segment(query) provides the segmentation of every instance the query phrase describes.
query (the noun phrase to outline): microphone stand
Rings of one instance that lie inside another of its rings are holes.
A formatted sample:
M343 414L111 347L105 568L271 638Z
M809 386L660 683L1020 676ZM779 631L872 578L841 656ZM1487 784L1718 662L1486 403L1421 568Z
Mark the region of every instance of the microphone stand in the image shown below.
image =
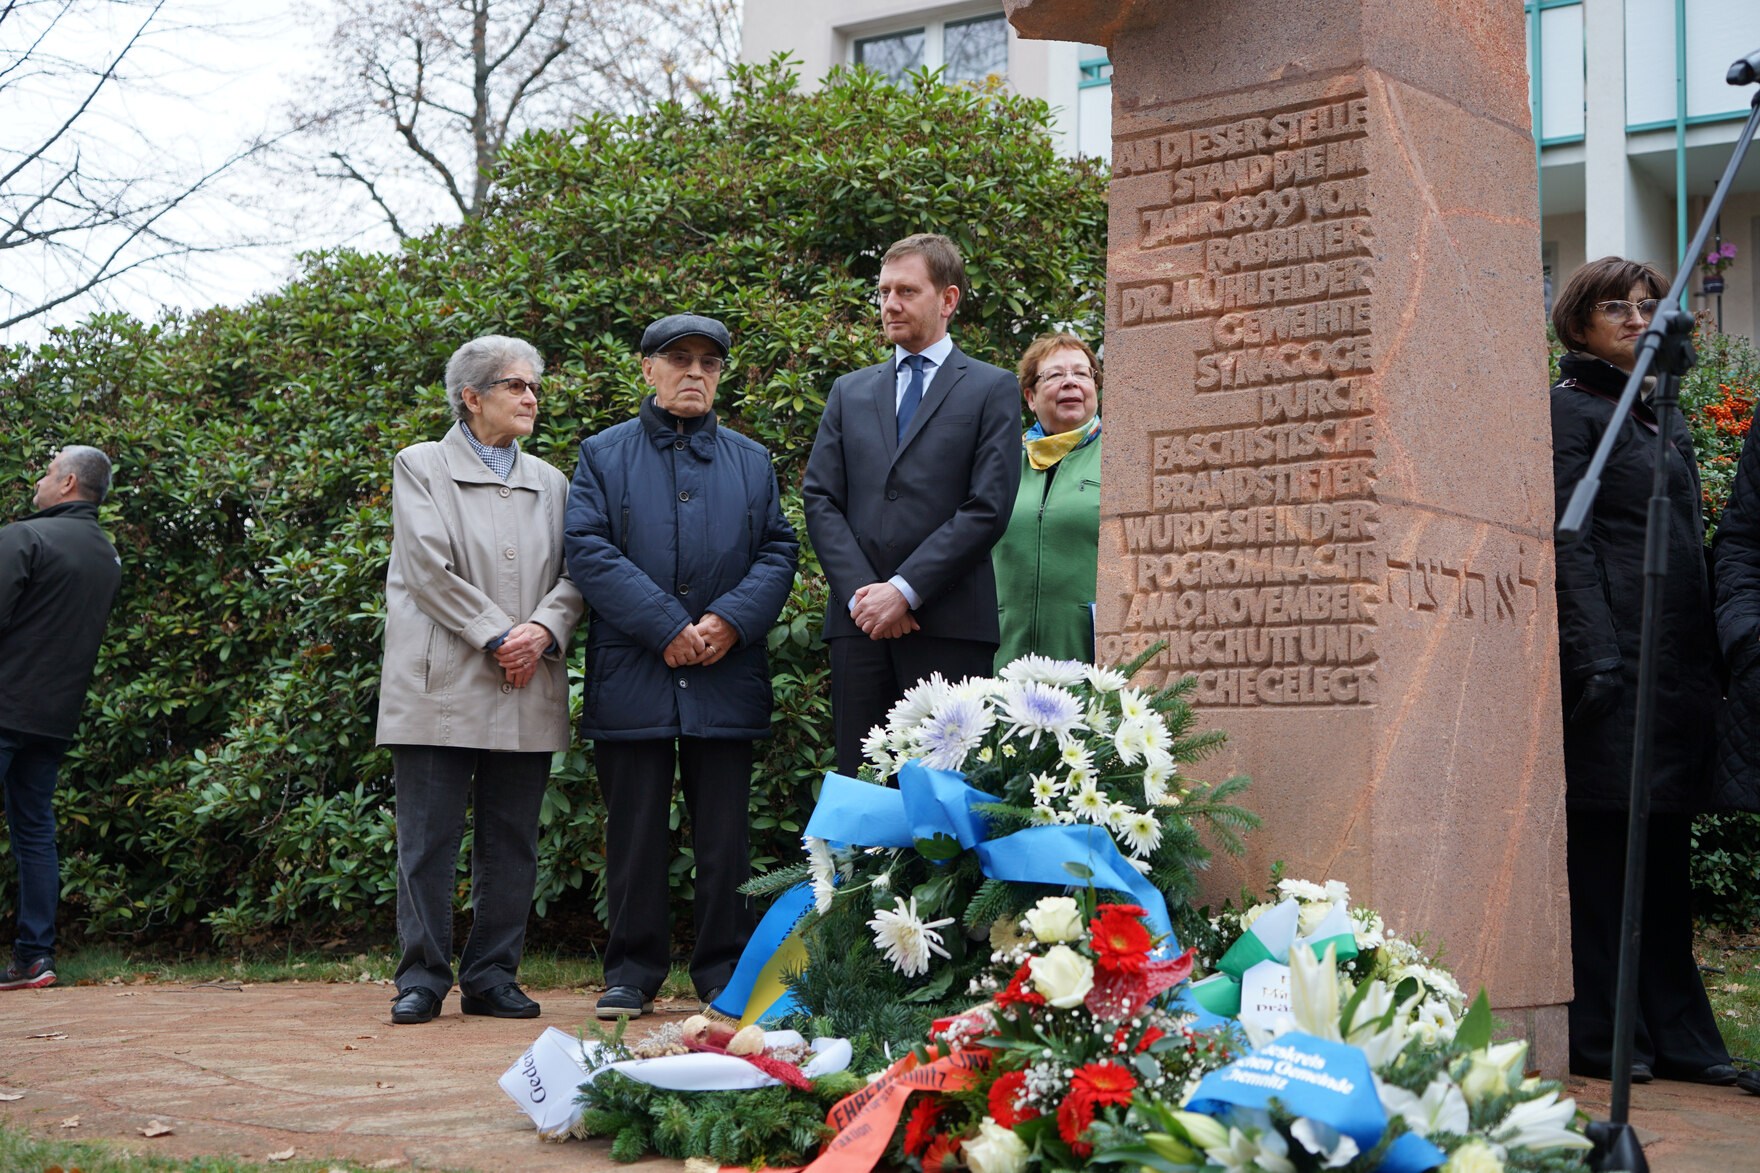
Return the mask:
M1681 379L1697 360L1691 340L1694 316L1680 307L1692 274L1760 121L1760 94L1755 93L1750 114L1681 267L1640 342L1634 366L1606 430L1554 533L1561 547L1581 539L1611 449L1647 375L1654 369L1658 379L1651 402L1657 419L1652 490L1648 503L1641 630L1619 964L1611 1071L1612 1087L1609 1120L1591 1122L1585 1132L1594 1145L1588 1161L1592 1170L1648 1173L1648 1164L1629 1118L1650 801L1659 625L1664 583L1668 572L1667 529L1669 506L1666 457ZM1732 64L1725 79L1732 85L1750 84L1760 72L1759 51Z

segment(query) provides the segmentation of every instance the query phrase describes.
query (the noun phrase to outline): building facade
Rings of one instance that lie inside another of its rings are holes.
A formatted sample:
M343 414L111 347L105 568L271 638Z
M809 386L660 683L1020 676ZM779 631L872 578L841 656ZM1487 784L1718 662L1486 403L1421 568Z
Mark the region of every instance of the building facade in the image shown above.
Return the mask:
M1110 157L1111 98L1110 69L1105 49L1098 46L1020 39L1006 20L1001 0L977 0L937 4L914 0L748 0L744 11L742 59L757 64L784 50L799 60L803 84L814 86L834 66L863 64L895 79L918 68L943 69L947 81L982 82L992 75L1005 79L1013 93L1045 100L1052 107L1058 148L1064 153Z
M1614 254L1651 261L1672 275L1725 165L1755 89L1723 84L1729 61L1760 46L1760 0L1525 0L1534 124L1541 186L1543 256L1548 295L1586 260ZM1004 78L1014 92L1044 99L1053 108L1058 146L1065 153L1110 157L1111 67L1101 46L1019 39L1006 21L1000 0L926 4L919 0L750 0L745 9L742 56L753 63L786 51L799 60L803 83L814 86L834 65L866 65L896 79L917 68L943 69L948 80L980 82L993 75ZM1689 308L1705 311L1729 333L1760 335L1760 154L1751 151L1711 241L1734 246L1735 255L1708 289L1703 270L1693 276Z
M1757 87L1731 87L1723 82L1728 66L1738 56L1760 48L1760 0L1526 0L1531 91L1540 168L1543 252L1549 292L1586 260L1612 254L1651 261L1673 276L1731 152ZM1760 152L1749 152L1711 242L1734 245L1736 255L1723 271L1721 293L1701 267L1691 282L1689 308L1708 312L1726 331L1756 338L1760 284Z

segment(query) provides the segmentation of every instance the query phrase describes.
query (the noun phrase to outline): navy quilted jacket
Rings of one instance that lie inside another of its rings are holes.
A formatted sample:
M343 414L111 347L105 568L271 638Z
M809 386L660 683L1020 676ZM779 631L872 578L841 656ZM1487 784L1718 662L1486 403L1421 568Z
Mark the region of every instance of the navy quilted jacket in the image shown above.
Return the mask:
M682 421L658 409L650 395L637 417L583 441L566 509L565 546L569 570L589 609L581 735L584 739L635 740L681 736L720 739L756 739L769 733L772 699L766 652L767 635L789 595L798 557L798 542L780 507L777 482L768 454L759 444L717 425L714 414ZM712 611L739 631L738 648L711 666L667 668L662 652L684 627Z

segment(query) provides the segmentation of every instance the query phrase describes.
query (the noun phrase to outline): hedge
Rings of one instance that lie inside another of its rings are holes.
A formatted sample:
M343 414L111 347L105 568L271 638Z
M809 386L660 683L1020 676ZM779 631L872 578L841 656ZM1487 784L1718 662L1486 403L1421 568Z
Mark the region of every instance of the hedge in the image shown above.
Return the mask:
M919 78L899 89L866 72L836 72L811 95L778 63L738 72L730 96L635 118L589 117L563 131L526 134L500 158L492 204L480 221L431 233L393 254L317 253L288 287L245 306L148 322L105 316L0 355L0 483L17 486L61 444L96 443L117 459L117 486L102 515L124 558L124 582L79 736L65 763L59 806L66 920L96 935L182 933L232 943L390 929L395 844L388 754L373 745L393 453L448 426L440 377L448 354L474 335L499 331L530 338L549 361L540 419L526 450L571 472L579 439L632 415L641 395L635 345L647 321L686 309L723 318L737 340L717 403L725 421L772 451L799 529L799 478L831 379L884 355L871 295L884 246L911 231L945 231L964 250L974 291L954 323L963 348L1007 367L1036 333L1064 326L1098 341L1102 324L1106 210L1104 167L1056 156L1045 103ZM809 549L789 605L770 635L777 700L774 735L761 749L751 806L757 866L794 851L816 781L832 761L826 659L815 635L826 591ZM600 895L604 816L587 750L561 753L544 807L537 914ZM671 876L682 927L692 882L687 852ZM0 866L0 917L12 915L12 868ZM5 515L29 511L21 491Z

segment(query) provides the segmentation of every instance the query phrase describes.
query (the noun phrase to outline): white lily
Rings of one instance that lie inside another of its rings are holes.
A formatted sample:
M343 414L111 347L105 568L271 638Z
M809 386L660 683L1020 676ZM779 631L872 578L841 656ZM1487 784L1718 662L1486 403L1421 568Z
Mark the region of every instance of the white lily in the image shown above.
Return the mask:
M1324 958L1317 958L1311 948L1301 947L1290 950L1291 1015L1295 1029L1314 1037L1331 1041L1344 1041L1339 1030L1339 987L1336 966L1336 949L1328 944Z
M1372 980L1353 1018L1352 1028L1344 1040L1362 1049L1368 1059L1372 1071L1381 1069L1394 1061L1405 1048L1412 1035L1412 1014L1422 992L1415 994L1395 1009L1394 994L1382 981ZM1377 1028L1376 1024L1388 1015L1389 1010L1393 1011L1387 1026Z
M1376 1078L1375 1085L1381 1104L1389 1115L1403 1118L1411 1131L1422 1136L1428 1136L1437 1131L1466 1135L1470 1126L1469 1110L1464 1096L1456 1085L1444 1075L1437 1075L1426 1087L1421 1096Z
M1576 1113L1574 1099L1558 1099L1557 1091L1550 1091L1537 1098L1519 1103L1512 1107L1503 1120L1491 1133L1494 1140L1509 1148L1545 1149L1554 1147L1586 1149L1593 1146L1585 1136L1569 1127Z
M1338 1168L1349 1164L1360 1152L1359 1146L1353 1138L1322 1122L1302 1117L1295 1120L1290 1129L1292 1136L1309 1152L1322 1158L1322 1168Z
M1230 1173L1296 1173L1296 1166L1287 1158L1288 1146L1281 1136L1271 1128L1260 1132L1256 1137L1247 1135L1238 1128L1231 1126L1227 1145L1205 1149L1206 1157Z

